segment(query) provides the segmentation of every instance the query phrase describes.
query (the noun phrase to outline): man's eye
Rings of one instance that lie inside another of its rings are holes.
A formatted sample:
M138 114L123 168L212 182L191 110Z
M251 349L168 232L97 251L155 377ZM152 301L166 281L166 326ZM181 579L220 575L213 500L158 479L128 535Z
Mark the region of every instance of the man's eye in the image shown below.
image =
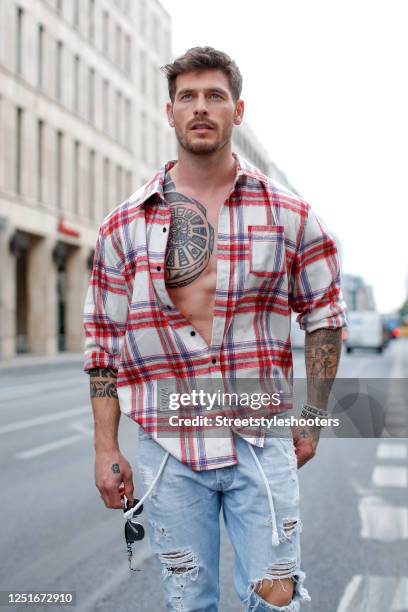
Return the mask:
M191 98L191 94L183 94L180 99L182 99L182 100L187 98Z
M219 94L217 93L213 93L212 92L211 97L214 97L220 99L223 97Z

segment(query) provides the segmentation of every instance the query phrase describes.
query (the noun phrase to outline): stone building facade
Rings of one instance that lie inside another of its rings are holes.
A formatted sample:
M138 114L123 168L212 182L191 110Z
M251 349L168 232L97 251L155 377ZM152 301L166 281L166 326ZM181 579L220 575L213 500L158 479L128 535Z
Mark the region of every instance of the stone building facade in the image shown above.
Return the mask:
M172 58L170 17L158 0L0 0L0 360L7 360L22 352L51 355L63 350L80 352L83 347L82 314L98 227L108 212L124 200L151 176L164 161L177 155L174 134L167 124L164 108L167 97L166 81L159 69ZM248 125L234 134L234 148L266 172L273 175L274 167Z

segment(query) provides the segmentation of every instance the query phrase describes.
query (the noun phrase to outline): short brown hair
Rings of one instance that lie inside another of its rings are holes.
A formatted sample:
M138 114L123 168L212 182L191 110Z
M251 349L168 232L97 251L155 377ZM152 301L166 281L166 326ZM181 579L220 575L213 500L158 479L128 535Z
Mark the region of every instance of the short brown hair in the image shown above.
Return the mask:
M225 53L208 46L202 47L194 47L189 49L172 63L168 63L161 68L167 78L169 94L171 101L174 102L176 86L176 77L184 73L194 71L202 71L210 69L216 69L222 71L227 77L229 81L231 93L235 102L240 98L242 87L242 76L236 63Z

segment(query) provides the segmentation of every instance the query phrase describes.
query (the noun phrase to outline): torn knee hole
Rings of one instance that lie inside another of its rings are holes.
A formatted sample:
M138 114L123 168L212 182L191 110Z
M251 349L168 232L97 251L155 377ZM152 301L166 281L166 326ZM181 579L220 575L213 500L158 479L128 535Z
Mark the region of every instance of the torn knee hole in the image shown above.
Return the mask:
M293 576L291 578L277 579L266 578L262 580L260 585L255 589L259 597L260 597L269 603L275 605L287 605L292 601L295 590L295 582Z
M178 551L160 554L159 557L166 570L170 573L184 573L196 569L197 565L197 557L192 550L181 550L183 551Z
M283 523L283 529L286 535L290 535L296 528L297 524L297 520L284 520Z

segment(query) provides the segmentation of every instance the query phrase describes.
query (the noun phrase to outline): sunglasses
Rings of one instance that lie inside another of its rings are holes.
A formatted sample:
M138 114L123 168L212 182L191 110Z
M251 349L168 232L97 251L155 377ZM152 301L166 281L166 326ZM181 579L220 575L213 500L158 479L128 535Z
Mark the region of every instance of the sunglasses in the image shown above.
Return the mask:
M145 531L143 525L134 520L135 517L142 513L143 509L143 504L126 520L125 527L125 537L128 555L129 567L132 571L140 571L139 569L132 566L132 559L133 555L132 550L132 546L135 542L143 539L145 535ZM123 511L125 513L135 506L140 501L136 498L131 506L126 498Z

